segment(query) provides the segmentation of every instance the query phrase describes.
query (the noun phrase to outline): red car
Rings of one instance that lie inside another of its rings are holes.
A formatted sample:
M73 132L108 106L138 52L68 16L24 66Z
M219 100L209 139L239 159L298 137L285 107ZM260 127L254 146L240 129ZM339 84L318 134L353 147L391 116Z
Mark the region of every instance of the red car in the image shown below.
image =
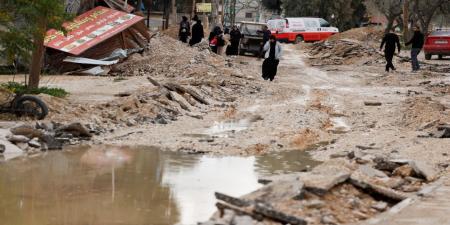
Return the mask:
M442 59L444 55L446 56L450 56L450 30L436 30L438 31L434 31L426 38L424 46L425 57L428 61L429 60L431 59L433 55L438 55L439 59Z

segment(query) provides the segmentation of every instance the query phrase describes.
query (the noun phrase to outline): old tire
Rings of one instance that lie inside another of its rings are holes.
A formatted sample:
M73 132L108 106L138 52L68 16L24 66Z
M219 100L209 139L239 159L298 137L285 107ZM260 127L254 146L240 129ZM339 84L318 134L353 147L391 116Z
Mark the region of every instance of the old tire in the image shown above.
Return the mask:
M39 98L35 96L21 96L16 100L14 105L13 108L18 116L26 116L33 117L39 120L40 120L44 119L47 115L49 110L46 104Z
M425 59L427 60L431 60L432 56L431 54L425 54Z
M438 59L441 60L443 59L443 55L438 55Z
M301 36L297 36L294 42L294 44L296 44L300 43L304 41L304 38Z

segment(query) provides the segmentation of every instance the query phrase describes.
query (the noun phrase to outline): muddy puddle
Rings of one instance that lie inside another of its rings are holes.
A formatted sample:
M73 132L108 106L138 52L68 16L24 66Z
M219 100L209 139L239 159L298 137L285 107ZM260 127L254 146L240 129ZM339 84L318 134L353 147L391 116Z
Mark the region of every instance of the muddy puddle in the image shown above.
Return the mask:
M274 174L299 171L309 166L313 166L317 163L312 161L306 153L299 151L293 151L254 157L219 157L185 154L163 151L148 147L127 147L97 146L95 147L84 147L58 152L51 152L31 158L19 158L5 162L0 162L0 212L1 224L14 225L91 225L130 225L153 224L158 225L191 224L208 219L215 210L214 192L217 191L234 196L240 196L261 187L257 182L258 177Z

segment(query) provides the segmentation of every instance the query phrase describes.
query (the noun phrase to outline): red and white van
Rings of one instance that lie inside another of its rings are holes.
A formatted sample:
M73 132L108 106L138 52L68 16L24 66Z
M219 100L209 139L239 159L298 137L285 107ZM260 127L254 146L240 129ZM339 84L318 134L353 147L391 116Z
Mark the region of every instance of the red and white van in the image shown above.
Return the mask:
M329 23L325 20L321 18L315 18L299 17L301 18L296 18L274 19L267 22L269 29L280 41L292 42L296 43L304 41L319 41L324 40L334 34L339 32L338 28L334 27L331 27Z

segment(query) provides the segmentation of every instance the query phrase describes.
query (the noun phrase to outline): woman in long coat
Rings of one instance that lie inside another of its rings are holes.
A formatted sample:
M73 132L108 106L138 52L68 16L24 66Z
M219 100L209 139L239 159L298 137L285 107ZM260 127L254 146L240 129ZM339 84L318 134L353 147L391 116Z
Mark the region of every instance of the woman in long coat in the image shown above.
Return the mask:
M264 80L268 80L273 81L277 73L277 69L281 55L282 51L281 44L279 43L274 35L272 35L269 40L265 44L263 48L265 52L265 59L262 66L262 76Z

